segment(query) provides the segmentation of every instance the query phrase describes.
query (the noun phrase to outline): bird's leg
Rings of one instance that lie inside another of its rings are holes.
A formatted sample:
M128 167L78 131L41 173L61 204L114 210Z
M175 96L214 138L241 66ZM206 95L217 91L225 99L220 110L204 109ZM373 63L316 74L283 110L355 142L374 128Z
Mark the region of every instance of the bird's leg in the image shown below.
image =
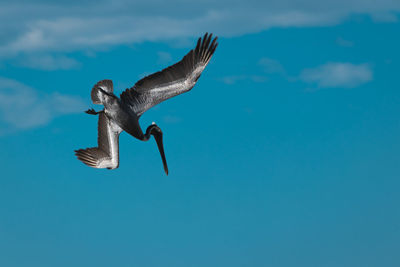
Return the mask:
M160 128L153 122L147 129L145 135L144 135L142 140L145 141L149 140L151 134L152 135L153 135L156 141L162 160L164 168L165 173L168 175L168 168L164 151L163 142L163 134Z
M103 111L96 112L93 108L89 109L84 112L91 115L97 115L101 112Z

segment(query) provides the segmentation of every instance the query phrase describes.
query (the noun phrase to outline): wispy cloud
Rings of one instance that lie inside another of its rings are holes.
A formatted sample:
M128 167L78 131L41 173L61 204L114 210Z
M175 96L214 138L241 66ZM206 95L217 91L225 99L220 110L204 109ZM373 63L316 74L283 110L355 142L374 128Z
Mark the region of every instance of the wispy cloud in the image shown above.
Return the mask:
M177 116L169 115L167 115L162 118L165 123L172 124L176 124L181 122L182 120L182 118Z
M224 83L229 85L234 84L239 81L244 80L248 77L244 75L231 75L229 76L225 76L221 78L221 81Z
M23 55L18 57L15 62L19 66L30 68L44 70L52 71L53 70L61 70L74 69L79 68L81 64L77 61L75 59L71 58L61 55L56 56L45 54L37 54L31 55Z
M372 19L377 22L382 22L391 23L398 22L398 17L396 13L385 11L381 12L376 12L372 14Z
M286 72L282 64L278 61L270 58L264 58L266 57L259 59L259 63L262 67L265 72L269 74L285 74Z
M235 84L242 81L263 82L267 81L270 75L277 75L283 78L289 82L297 82L302 81L316 86L313 90L321 88L331 88L335 87L350 88L356 87L366 83L373 79L373 72L371 64L355 64L347 62L329 62L314 68L309 68L302 70L298 75L289 75L286 71L284 67L279 61L268 58L260 58L259 64L266 75L235 75L225 76L220 79L223 83L230 85Z
M249 80L253 82L260 83L265 82L267 79L267 77L260 75L232 75L228 76L225 76L220 79L223 83L230 85L235 84L239 82Z
M347 0L335 0L328 1L306 0L301 2L294 0L272 1L260 1L252 0L241 2L201 0L184 5L181 0L162 1L158 0L151 0L143 2L132 2L124 0L86 1L62 1L52 2L39 0L32 4L25 1L15 0L5 1L0 2L0 57L13 57L20 53L27 53L63 51L85 51L123 44L128 44L146 41L163 41L183 39L197 36L201 33L211 30L221 36L235 36L259 31L275 27L300 27L334 25L343 21L352 14L364 14L387 21L393 21L397 20L396 12L400 12L400 1L387 0L375 1Z
M300 79L306 82L312 84L316 84L320 88L336 87L353 88L368 82L373 79L373 72L369 64L358 64L335 62L331 62L317 67L303 70L300 75Z
M336 44L340 46L347 47L352 47L354 44L354 42L349 40L343 39L342 37L338 37L336 40Z
M51 94L46 94L39 92L28 86L15 80L0 77L0 120L6 125L8 129L13 129L17 130L33 128L47 124L54 118L62 115L80 112L85 108L85 104L83 100L76 96L64 95L56 92Z
M238 82L245 81L251 81L257 83L259 83L266 82L268 79L267 75L271 75L275 74L285 76L287 79L286 71L282 64L278 61L270 58L264 57L258 61L259 66L261 66L261 75L233 75L225 76L220 79L223 83L230 85L235 84Z

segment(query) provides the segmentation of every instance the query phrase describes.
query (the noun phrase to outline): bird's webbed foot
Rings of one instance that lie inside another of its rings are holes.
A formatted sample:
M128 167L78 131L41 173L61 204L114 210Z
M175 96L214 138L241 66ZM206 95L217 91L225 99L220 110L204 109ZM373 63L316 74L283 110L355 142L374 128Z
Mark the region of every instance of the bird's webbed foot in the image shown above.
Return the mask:
M96 115L100 113L102 111L97 112L92 108L85 111L85 113L92 115Z

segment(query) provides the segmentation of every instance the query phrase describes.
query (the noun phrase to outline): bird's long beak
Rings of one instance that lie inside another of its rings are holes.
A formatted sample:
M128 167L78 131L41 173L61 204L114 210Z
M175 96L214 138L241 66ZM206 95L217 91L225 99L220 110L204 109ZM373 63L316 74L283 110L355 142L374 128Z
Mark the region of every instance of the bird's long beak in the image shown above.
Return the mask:
M161 156L164 168L165 173L168 175L168 168L166 159L164 151L163 142L163 136L162 132L158 132L154 134L153 135L155 139Z

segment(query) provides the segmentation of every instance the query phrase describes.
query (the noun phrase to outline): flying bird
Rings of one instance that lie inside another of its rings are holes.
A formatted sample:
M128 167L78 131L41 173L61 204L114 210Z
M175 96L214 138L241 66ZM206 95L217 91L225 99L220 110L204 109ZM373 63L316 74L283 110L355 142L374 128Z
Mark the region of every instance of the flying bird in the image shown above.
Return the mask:
M213 39L211 34L206 33L203 38L199 38L195 49L190 50L188 54L179 62L160 71L150 75L140 80L132 87L127 89L121 94L119 99L113 92L113 84L111 80L104 80L100 81L92 88L91 95L92 103L105 106L103 110L96 111L92 108L84 112L93 115L99 115L98 126L98 147L75 150L75 154L77 158L87 165L94 168L99 168L116 169L119 165L119 134L124 131L136 138L142 141L147 141L153 135L158 147L162 160L165 173L168 175L168 168L163 145L163 133L159 127L153 122L147 129L144 134L139 123L139 119L142 114L149 109L165 100L188 91L192 89L210 60L218 44L217 37Z

